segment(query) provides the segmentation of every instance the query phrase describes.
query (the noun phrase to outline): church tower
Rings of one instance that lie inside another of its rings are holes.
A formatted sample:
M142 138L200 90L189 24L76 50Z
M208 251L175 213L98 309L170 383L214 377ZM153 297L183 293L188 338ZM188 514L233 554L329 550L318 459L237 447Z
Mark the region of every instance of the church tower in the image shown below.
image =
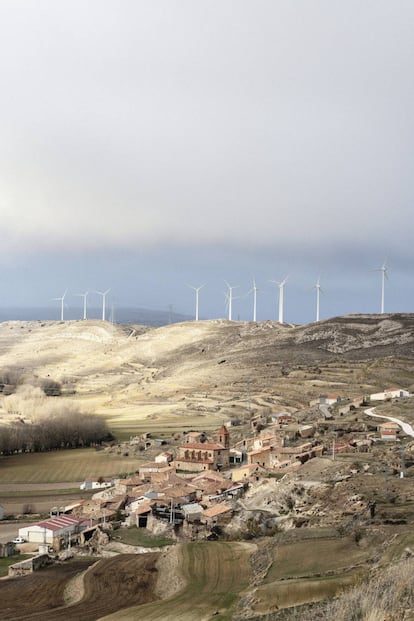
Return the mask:
M229 449L230 447L230 440L229 431L225 425L222 425L220 429L217 432L217 442L222 445L225 449Z

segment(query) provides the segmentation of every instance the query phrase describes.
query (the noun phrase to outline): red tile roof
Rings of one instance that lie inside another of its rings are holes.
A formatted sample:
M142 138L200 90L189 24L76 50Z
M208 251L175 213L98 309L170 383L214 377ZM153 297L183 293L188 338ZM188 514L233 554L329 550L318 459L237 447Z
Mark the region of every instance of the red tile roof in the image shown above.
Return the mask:
M210 518L232 511L232 508L224 503L219 503L203 511L203 517L208 517Z
M66 527L77 526L80 522L80 520L72 516L68 515L59 515L61 516L54 517L37 523L36 525L42 528L49 530L55 531L60 530Z

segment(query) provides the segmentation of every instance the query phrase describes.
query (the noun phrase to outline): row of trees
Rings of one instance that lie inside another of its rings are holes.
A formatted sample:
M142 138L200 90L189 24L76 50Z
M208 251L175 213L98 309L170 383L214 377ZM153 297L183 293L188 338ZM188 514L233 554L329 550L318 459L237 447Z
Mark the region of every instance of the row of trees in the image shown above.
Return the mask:
M0 393L6 396L16 393L22 385L28 384L33 387L38 387L48 396L61 396L62 392L62 383L51 378L27 377L20 371L16 369L4 369L0 371Z
M57 406L55 411L46 416L29 423L17 422L0 427L0 454L6 455L18 452L34 452L65 448L73 448L93 445L111 438L105 421L97 415L83 413L70 404L64 404Z

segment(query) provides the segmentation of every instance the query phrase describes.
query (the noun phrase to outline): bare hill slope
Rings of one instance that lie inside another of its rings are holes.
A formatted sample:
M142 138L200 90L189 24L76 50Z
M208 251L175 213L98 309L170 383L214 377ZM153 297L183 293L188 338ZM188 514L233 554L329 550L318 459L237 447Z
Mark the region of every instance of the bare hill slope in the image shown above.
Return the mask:
M64 390L84 408L103 414L114 424L122 424L126 429L134 422L148 418L161 422L185 416L191 419L207 415L212 425L231 414L241 416L249 409L303 407L318 394L327 390L351 396L394 385L409 388L414 382L414 314L393 315L358 315L335 318L304 326L292 326L275 322L231 322L220 320L180 323L154 329L141 326L119 326L95 320L67 322L7 322L0 324L0 373L8 370L18 378L18 383L32 382L33 378L49 378L62 383Z

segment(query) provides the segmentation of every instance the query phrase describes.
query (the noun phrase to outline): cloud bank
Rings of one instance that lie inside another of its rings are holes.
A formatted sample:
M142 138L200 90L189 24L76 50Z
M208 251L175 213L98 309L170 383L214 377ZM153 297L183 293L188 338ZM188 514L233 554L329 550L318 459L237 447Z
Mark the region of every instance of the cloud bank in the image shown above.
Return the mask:
M346 239L355 247L368 242L409 254L411 233L402 223L412 220L413 68L412 28L414 13L413 3L367 2L312 2L190 1L40 2L3 2L0 11L0 60L2 79L0 177L0 207L5 238L2 254L67 248L134 247L137 243L150 249L160 244L230 244L249 248L334 246Z

